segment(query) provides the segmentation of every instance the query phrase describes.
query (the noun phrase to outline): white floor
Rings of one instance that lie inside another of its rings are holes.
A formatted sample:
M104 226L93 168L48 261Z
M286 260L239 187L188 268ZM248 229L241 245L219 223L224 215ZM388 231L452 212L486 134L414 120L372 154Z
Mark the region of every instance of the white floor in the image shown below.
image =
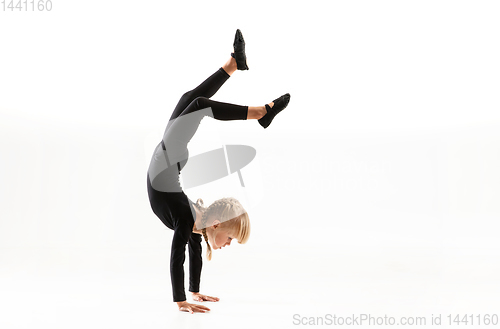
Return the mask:
M500 158L495 151L500 138L496 130L483 129L479 132L456 131L441 138L430 135L361 138L350 140L342 136L328 139L310 134L308 139L272 136L279 147L266 148L263 140L253 141L260 144L261 179L266 184L260 205L249 209L252 225L251 238L246 245L234 244L215 253L212 262L204 261L201 292L221 298L219 303L207 303L212 311L206 314L180 313L172 300L169 270L169 256L172 234L151 211L145 188L143 133L123 134L122 140L131 148L115 148L101 163L93 163L110 149L106 144L81 143L68 149L69 155L58 151L70 142L59 136L45 136L43 157L37 163L38 172L30 172L31 164L8 156L3 173L8 184L3 189L0 243L0 328L241 328L291 328L329 321L335 316L347 321L348 317L394 317L397 324L401 317L423 317L430 328L433 317L440 315L444 327L449 315L472 315L477 329L477 315L484 319L500 314L500 246L498 240L498 166ZM296 148L321 155L320 159L296 158ZM10 170L24 173L6 177ZM11 154L16 154L19 145L13 145ZM81 166L74 173L73 161ZM20 185L29 187L27 195ZM327 154L318 152L324 146ZM252 172L243 172L246 179Z
M203 303L212 309L207 314L191 314L178 311L171 299L170 282L168 271L168 252L144 248L139 250L39 249L16 249L2 250L0 281L1 328L257 328L290 328L318 323L320 317L350 317L363 314L380 317L425 317L429 326L432 317L441 314L444 326L448 314L500 314L500 268L497 261L499 254L498 250L445 250L437 248L346 248L333 245L331 249L322 251L317 248L297 249L289 248L283 249L260 246L234 246L234 252L214 254L213 263L205 261L202 280L202 292L220 297L220 303Z
M179 312L172 300L169 270L169 256L172 234L151 211L145 187L143 132L124 134L118 144L125 143L131 148L111 148L103 143L70 142L58 135L46 135L41 154L33 172L31 163L8 156L3 173L8 184L3 190L0 236L0 328L257 328L295 328L333 319L365 315L381 317L423 317L429 327L433 317L440 315L443 327L450 314L484 319L500 313L500 246L498 240L499 157L496 152L500 137L495 129L478 131L459 131L434 135L368 136L350 139L345 136L308 135L308 139L285 137L269 132L275 144L266 147L265 139L254 140L260 150L261 181L265 182L260 205L250 208L252 231L249 243L214 252L213 261L204 263L200 292L219 297L221 302L207 304L213 310L206 314L191 314ZM297 157L297 149L321 155L319 159ZM17 144L7 149L19 157ZM249 170L243 174L251 182ZM12 170L19 174L7 176Z

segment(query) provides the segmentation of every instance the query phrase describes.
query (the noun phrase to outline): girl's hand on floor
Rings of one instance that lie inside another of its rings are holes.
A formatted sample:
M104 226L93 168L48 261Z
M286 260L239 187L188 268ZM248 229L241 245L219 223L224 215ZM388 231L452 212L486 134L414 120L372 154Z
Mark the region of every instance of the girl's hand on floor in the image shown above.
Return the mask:
M215 302L219 301L219 298L215 297L213 297L205 295L198 293L192 293L192 296L194 300L199 302L206 301L210 301Z
M189 312L192 314L195 312L205 313L206 312L211 310L209 308L202 305L193 304L186 302L188 301L184 301L182 302L177 302L177 304L179 308L180 311Z

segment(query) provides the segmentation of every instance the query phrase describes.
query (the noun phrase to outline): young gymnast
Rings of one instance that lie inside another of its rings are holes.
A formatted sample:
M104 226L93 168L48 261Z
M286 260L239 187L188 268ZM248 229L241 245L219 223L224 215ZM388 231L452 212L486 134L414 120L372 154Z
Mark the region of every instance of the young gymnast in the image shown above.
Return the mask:
M197 87L183 95L174 110L161 141L155 148L147 173L147 186L150 203L153 211L166 226L174 231L171 249L170 266L173 300L177 303L179 310L192 313L211 311L208 307L187 302L184 287L184 267L186 244L189 251L189 290L194 301L219 301L219 298L201 294L199 290L202 264L202 254L201 237L204 237L207 247L207 259L211 259L212 249L220 249L231 244L234 238L241 244L248 242L250 231L249 215L235 198L222 198L205 208L201 199L194 203L184 193L179 181L180 172L187 162L189 157L187 145L195 133L202 118L208 115L218 120L240 120L257 119L262 127L267 128L277 114L287 107L291 95L286 94L263 106L244 106L214 101L210 99L231 75L237 70L248 70L245 51L245 42L240 30L237 29L233 45L234 51L226 63Z

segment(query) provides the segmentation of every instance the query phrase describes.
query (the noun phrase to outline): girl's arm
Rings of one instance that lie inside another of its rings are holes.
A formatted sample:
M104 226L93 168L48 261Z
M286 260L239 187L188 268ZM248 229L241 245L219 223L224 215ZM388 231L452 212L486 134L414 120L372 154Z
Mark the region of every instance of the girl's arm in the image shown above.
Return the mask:
M186 295L184 289L184 263L186 256L186 244L190 241L190 255L189 257L191 260L191 254L200 256L193 258L194 262L190 264L190 270L197 269L190 274L190 290L198 290L200 281L201 267L201 235L192 232L188 230L177 227L174 231L174 236L172 240L172 248L170 254L170 274L172 282L172 289L174 300L181 311L193 313L196 312L206 312L211 310L207 307L202 305L193 304L186 302ZM205 296L196 291L193 296L196 300L214 300L216 297ZM192 243L190 240L192 235L192 234L200 236L200 240L196 242L196 237L194 237ZM196 248L198 244L199 249Z
M193 293L199 293L202 265L202 244L201 246L202 239L202 235L192 232L188 243L189 251L189 291Z
M185 232L188 230L180 228L176 228L174 232L171 249L170 262L170 270L172 289L173 296L174 302L179 302L186 301L186 298L184 286L184 273L185 251L187 242L189 238L190 232Z
M202 238L200 234L194 233L192 232L188 243L189 249L189 270L190 274L189 281L189 290L191 293L194 300L199 302L208 301L217 302L220 298L204 295L199 293L202 264L202 245L201 247ZM210 311L210 309L204 306L182 302L178 302L179 309L182 311L197 312L201 312Z

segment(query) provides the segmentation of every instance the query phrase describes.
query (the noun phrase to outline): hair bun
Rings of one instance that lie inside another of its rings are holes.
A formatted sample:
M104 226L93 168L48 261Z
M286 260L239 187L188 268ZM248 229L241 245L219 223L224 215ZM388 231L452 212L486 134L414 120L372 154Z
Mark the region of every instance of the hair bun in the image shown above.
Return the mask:
M200 197L198 200L197 198L196 206L200 207L204 207L204 204L202 199Z

